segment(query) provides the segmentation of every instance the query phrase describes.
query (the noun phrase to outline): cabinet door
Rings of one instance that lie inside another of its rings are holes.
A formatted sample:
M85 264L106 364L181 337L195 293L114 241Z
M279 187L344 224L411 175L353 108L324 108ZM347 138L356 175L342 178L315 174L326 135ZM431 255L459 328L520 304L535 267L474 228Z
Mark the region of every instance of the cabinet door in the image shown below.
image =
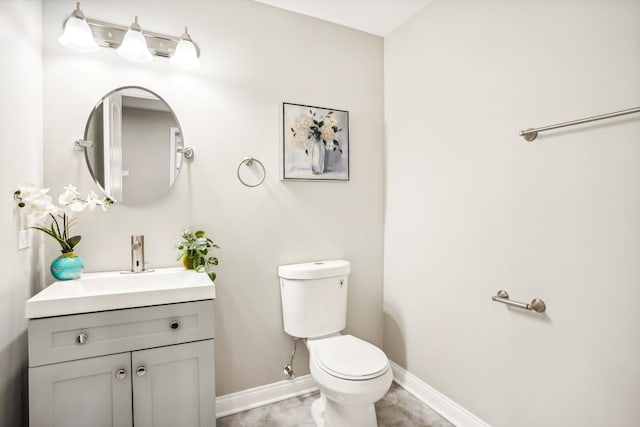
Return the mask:
M132 427L131 398L130 352L113 355L98 357L29 368L29 403L30 425L41 427L116 427ZM124 370L124 374L116 375L119 370Z
M134 423L136 427L196 427L215 426L215 389L214 366L214 339L132 352L132 362Z

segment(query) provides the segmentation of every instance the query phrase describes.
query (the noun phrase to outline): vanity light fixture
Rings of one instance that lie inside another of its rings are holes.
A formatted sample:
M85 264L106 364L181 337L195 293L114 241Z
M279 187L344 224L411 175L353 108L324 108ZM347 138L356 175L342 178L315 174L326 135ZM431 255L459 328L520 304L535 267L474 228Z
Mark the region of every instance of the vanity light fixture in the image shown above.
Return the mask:
M145 38L138 23L138 17L135 15L135 19L125 34L121 45L116 50L119 56L134 62L149 62L152 60L152 56L150 52Z
M80 8L80 4L78 1L76 8L63 24L64 30L63 34L57 39L60 44L70 49L82 52L86 52L90 53L99 51L99 47L94 40L92 32Z
M197 69L201 67L196 48L188 32L187 27L185 27L185 30L176 48L174 53L169 60L173 65L179 68L190 69Z
M186 29L181 37L173 36L151 32L140 28L137 17L130 27L114 24L85 17L80 8L79 1L75 10L64 22L64 34L58 38L59 43L71 49L83 52L95 52L99 50L99 46L116 49L118 54L124 58L136 62L150 62L154 55L169 58L171 63L178 68L191 69L200 68L200 49L192 40ZM74 42L69 40L80 40Z

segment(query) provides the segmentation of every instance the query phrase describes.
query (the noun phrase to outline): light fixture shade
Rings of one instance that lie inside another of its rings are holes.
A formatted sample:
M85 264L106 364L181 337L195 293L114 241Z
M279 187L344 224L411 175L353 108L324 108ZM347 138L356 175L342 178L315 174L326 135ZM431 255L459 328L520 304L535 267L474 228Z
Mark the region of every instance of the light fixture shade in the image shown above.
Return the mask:
M137 16L136 21L126 33L123 39L121 46L117 48L118 55L128 60L135 62L149 62L152 60L152 56L148 48L146 40L144 36L137 25Z
M70 16L65 25L63 34L57 39L60 44L70 49L77 51L90 53L97 52L99 48L95 41L91 30L85 19L82 19L75 16Z
M178 68L189 69L199 69L201 66L194 43L192 41L183 38L179 42L173 55L169 59L170 63Z

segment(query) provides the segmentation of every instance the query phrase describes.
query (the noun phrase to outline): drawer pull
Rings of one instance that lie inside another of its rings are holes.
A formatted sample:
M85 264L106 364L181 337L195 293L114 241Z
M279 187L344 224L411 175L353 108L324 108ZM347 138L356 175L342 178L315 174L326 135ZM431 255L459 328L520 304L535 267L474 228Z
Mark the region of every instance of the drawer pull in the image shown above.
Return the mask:
M85 333L80 333L76 338L76 343L81 345L86 343L88 339L88 335Z
M180 324L178 321L174 320L173 319L170 323L170 325L171 329L175 330L179 328Z
M126 370L124 369L119 369L115 374L115 378L118 380L122 380L126 378Z
M136 371L136 375L140 377L144 376L146 373L146 368L143 366L139 366Z

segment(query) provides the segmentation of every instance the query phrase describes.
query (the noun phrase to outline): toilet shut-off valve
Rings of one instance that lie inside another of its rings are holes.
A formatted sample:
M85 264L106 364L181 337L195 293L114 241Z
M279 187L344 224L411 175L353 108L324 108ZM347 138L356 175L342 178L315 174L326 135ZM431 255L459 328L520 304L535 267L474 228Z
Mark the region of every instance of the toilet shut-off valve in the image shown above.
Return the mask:
M284 365L283 369L283 373L291 379L295 379L296 377L292 367L294 357L296 352L298 340L298 338L293 338L293 348L290 359L289 363Z

